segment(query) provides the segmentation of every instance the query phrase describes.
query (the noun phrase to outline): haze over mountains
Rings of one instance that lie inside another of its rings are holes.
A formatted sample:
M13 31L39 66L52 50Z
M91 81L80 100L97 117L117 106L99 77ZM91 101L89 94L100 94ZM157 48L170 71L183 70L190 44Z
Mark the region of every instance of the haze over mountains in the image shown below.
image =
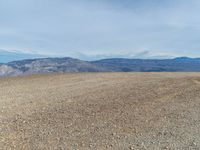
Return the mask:
M200 72L200 58L194 58L182 57L171 59L131 59L119 58L105 59L94 61L85 61L68 57L63 58L47 58L29 59L18 61L13 61L8 63L4 63L0 64L0 76L11 76L22 75L33 74L50 73L54 73L77 72Z
M24 52L16 50L15 51L11 50L13 51L9 51L1 49L0 50L0 63L5 63L13 61L21 60L25 59L29 59L40 58L45 57L44 55L33 53Z
M117 58L118 58L139 59L166 59L173 58L175 57L168 54L162 53L158 53L146 50L147 51L133 52L121 52L121 51L114 54L112 53L104 53L106 52L99 53L79 52L69 53L65 55L46 54L42 54L34 52L26 52L18 50L8 50L0 49L0 63L7 63L13 61L17 61L27 59L45 58L50 57L65 57L66 55L70 57L88 61L93 61L102 59Z

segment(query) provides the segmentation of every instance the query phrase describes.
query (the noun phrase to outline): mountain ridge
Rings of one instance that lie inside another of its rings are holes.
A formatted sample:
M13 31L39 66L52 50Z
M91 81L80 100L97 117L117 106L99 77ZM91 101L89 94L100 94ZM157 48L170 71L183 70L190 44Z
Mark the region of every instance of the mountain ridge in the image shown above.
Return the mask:
M60 58L60 57L54 58L42 58L28 59L17 61L13 61L6 63L0 63L0 76L9 76L26 75L31 74L54 73L58 73L79 72L200 72L200 58L179 57L171 59L142 59L118 58L104 59L93 61L85 61L78 59L67 57Z

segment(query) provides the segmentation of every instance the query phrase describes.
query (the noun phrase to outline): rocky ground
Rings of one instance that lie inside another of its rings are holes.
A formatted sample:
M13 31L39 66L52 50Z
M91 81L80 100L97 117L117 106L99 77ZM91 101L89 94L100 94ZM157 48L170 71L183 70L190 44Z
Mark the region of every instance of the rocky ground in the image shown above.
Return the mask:
M41 75L7 78L0 78L0 149L5 150L9 149L18 150L63 150L122 150L200 150L200 73L85 73L83 74L71 74Z

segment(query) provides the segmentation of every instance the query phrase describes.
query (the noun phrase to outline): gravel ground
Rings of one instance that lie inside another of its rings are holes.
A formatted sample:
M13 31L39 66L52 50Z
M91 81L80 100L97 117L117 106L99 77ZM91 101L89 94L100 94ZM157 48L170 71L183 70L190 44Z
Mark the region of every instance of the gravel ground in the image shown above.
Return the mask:
M117 150L200 150L200 73L84 73L81 74L38 75L0 79L0 149L5 150L9 149L18 150Z

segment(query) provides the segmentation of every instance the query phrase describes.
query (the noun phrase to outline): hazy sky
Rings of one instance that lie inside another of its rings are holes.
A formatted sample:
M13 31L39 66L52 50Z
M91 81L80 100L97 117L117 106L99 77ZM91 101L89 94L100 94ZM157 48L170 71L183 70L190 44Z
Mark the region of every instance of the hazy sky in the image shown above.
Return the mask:
M0 49L11 50L21 50L27 52L33 52L51 55L80 57L101 56L126 56L134 55L138 56L142 55L175 56L185 56L200 57L200 0L0 0Z

